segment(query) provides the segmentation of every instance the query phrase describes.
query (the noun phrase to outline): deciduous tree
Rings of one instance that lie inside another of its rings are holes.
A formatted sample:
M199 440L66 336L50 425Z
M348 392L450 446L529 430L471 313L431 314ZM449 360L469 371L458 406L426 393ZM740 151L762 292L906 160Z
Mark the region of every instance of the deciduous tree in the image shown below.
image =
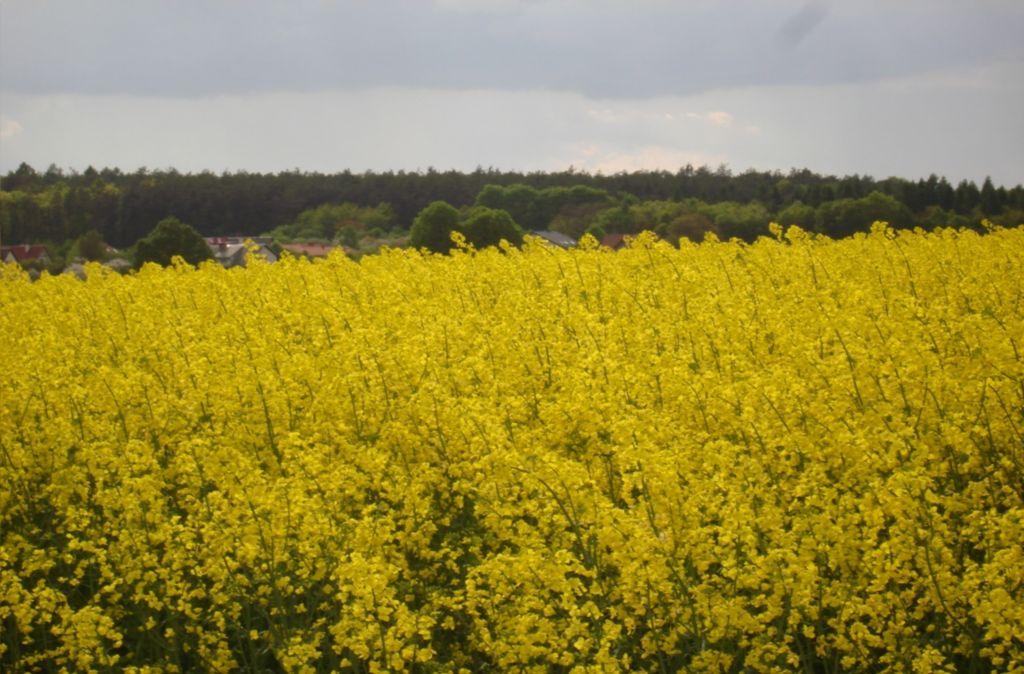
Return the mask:
M172 216L161 220L150 234L138 242L136 249L136 265L140 266L146 262L154 262L165 266L170 264L173 256L180 256L187 262L194 265L212 258L212 252L204 239L190 226Z

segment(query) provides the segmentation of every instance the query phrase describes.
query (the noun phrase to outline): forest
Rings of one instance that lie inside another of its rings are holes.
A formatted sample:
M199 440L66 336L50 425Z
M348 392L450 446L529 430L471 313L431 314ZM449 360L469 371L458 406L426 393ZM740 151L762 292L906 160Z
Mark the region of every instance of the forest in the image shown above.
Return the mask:
M427 170L328 174L291 171L276 173L181 173L173 169L124 171L114 168L68 171L52 165L42 172L24 163L0 178L0 238L5 244L38 243L62 244L95 229L112 246L127 247L147 235L160 220L171 215L194 227L203 236L276 234L279 239L344 241L370 229L383 234L407 232L422 209L439 200L463 211L472 207L506 210L523 230L550 229L568 234L655 231L671 240L680 236L699 238L703 231L750 241L766 232L769 221L793 224L838 238L867 228L873 220L886 220L895 228L950 226L978 228L983 218L1008 227L1024 222L1024 186L997 186L988 178L981 185L965 180L955 184L934 174L923 180L823 175L808 170L732 172L728 167L686 166L676 171L644 171L603 175L573 170L528 173L479 168L471 172ZM345 213L338 222L323 222L332 213Z

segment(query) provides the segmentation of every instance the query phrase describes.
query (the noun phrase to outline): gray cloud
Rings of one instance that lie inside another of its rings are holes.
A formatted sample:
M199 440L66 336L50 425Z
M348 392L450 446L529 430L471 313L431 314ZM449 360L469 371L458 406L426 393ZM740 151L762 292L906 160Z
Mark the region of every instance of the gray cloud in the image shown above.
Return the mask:
M825 4L795 0L715 2L575 2L571 0L443 0L433 4L419 0L325 0L111 1L7 0L0 4L0 90L22 93L126 94L177 97L281 91L304 92L388 86L433 88L572 91L594 97L627 98L685 94L758 84L794 85L863 82L944 69L1024 60L1024 7L1020 3L905 0L900 2L848 1Z
M1024 182L1024 124L1019 120L1024 97L1024 4L1017 0L686 0L278 0L0 0L0 170L10 170L23 160L35 165L173 166L183 170L335 170L498 167L531 170L577 168L611 171L726 162L737 169L806 166L818 171L915 177L932 173L1013 183Z
M673 170L686 163L779 169L804 166L824 172L920 177L936 171L954 180L992 176L998 183L1024 183L1024 136L1019 111L1024 103L1024 64L961 70L858 84L742 88L684 96L597 99L566 92L386 88L320 93L263 93L188 98L112 95L11 95L5 98L5 115L23 125L21 132L2 141L0 171L12 170L22 160L42 169L52 162L62 166L176 167L180 170L366 170L449 168L471 170L479 165L526 170L554 170L569 167L608 171L662 168Z
M781 44L796 46L816 28L825 19L829 12L828 4L820 1L812 1L807 3L789 19L785 23L778 32Z

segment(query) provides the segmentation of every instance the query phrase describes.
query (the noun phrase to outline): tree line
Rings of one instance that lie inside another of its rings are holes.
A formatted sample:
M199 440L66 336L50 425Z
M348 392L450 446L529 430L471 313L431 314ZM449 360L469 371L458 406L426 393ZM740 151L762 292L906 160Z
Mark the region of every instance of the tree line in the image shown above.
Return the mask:
M113 168L66 171L52 165L43 173L24 163L0 178L0 237L5 243L60 242L75 239L94 229L112 246L130 246L150 232L158 221L172 215L196 228L204 236L258 234L273 231L305 231L310 239L321 226L313 216L296 225L302 213L327 205L349 204L357 217L360 208L381 214L369 227L409 229L419 213L434 201L443 201L458 209L477 207L507 211L521 229L553 229L570 233L628 231L640 226L659 227L666 236L711 229L722 235L753 239L771 219L804 226L838 237L857 230L866 211L896 214L896 226L976 225L983 218L1017 225L1024 208L1024 186L997 186L987 178L980 187L970 180L953 184L937 175L921 180L821 175L808 170L731 172L727 167L683 167L676 171L645 171L604 175L573 170L529 173L480 168L472 172L443 171L340 173L329 174L292 171L276 173L181 173L172 169L152 171L143 168L130 173Z

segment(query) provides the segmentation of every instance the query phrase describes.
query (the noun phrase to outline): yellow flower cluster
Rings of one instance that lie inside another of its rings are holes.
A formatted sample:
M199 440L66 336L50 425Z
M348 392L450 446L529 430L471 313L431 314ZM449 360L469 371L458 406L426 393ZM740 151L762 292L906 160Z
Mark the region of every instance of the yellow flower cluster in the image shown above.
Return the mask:
M644 235L618 253L599 248L593 240L567 252L530 241L523 250L456 251L451 257L390 250L357 263L339 255L317 263L291 259L237 269L148 266L124 278L92 264L85 279L45 277L34 283L12 265L0 270L0 664L4 671L518 671L871 672L1024 671L1024 230L895 232L879 225L870 233L835 242L792 229L751 245L711 240L677 249Z

